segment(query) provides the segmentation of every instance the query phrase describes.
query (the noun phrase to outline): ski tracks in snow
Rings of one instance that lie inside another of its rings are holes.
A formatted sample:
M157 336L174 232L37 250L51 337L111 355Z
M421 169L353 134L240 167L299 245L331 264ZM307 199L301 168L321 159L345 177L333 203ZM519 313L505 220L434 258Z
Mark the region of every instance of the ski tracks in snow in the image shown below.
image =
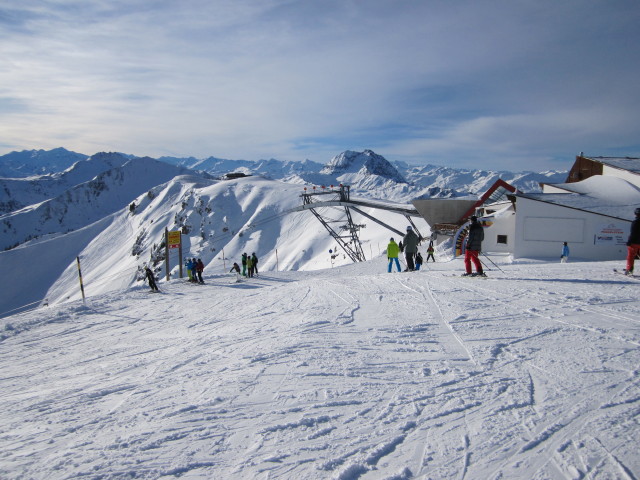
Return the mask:
M0 405L6 427L0 436L4 476L59 479L75 477L136 478L292 478L358 480L549 478L633 478L639 468L627 445L639 438L635 422L640 394L637 372L638 351L635 321L638 305L631 292L592 291L593 284L554 281L552 289L535 279L519 282L445 277L434 271L399 274L350 275L327 272L255 279L229 287L225 277L209 279L207 285L164 284L165 295L150 296L138 289L87 307L61 306L40 321L30 313L0 345L2 366L20 365L4 378Z

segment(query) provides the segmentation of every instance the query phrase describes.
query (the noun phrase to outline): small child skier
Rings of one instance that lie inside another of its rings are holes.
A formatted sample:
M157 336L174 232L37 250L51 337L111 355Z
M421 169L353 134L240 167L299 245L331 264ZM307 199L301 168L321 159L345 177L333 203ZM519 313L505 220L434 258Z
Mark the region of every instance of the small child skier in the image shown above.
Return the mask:
M430 258L435 264L434 252L433 241L430 241L429 245L427 249L427 257L426 262L428 262Z
M415 260L415 270L418 271L420 270L421 266L423 263L423 259L422 255L418 252L416 255Z
M566 263L568 260L569 254L569 250L568 243L565 241L563 244L561 256L561 263Z

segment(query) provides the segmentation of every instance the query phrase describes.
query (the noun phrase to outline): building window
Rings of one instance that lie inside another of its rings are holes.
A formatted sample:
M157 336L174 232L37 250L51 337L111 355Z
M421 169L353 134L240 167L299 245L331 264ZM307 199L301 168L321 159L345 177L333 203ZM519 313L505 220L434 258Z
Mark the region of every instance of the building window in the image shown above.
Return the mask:
M505 246L508 242L507 241L507 235L497 235L497 243L500 244L505 244Z

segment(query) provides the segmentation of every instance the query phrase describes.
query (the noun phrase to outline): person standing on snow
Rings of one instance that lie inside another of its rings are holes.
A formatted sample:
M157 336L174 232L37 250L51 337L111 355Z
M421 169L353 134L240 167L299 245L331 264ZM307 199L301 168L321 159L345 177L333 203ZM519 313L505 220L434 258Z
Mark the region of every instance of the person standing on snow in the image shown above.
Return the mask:
M471 263L473 263L476 269L476 275L481 276L486 276L483 271L482 265L478 257L481 250L481 244L484 238L484 231L482 226L478 221L477 217L475 215L471 217L471 223L466 241L464 261L466 272L463 276L471 276L472 272Z
M192 281L197 283L198 281L196 272L197 268L197 262L195 258L192 258L191 261L191 275Z
M201 259L198 259L196 265L196 270L198 278L199 283L204 283L202 275L204 268L204 264Z
M626 263L626 268L624 272L627 275L633 275L635 257L640 253L640 208L636 208L634 212L635 214L635 220L631 224L630 234L626 244L628 249Z
M186 268L188 277L188 279L190 282L195 281L192 275L193 263L191 259L187 258L187 260L185 263Z
M241 258L242 270L242 275L246 277L247 275L247 270L246 272L247 266L247 254L245 253L243 253Z
M430 258L435 264L434 252L433 241L430 241L429 245L427 249L427 257L426 262L428 262Z
M252 278L253 276L254 271L252 258L251 256L247 256L246 260L247 274L249 278Z
M157 287L154 274L152 270L147 266L145 266L145 274L148 281L150 287L152 291L159 291L158 287Z
M392 265L394 261L398 272L401 272L401 269L398 258L399 252L399 247L394 240L394 238L390 238L390 241L387 247L388 269L388 273L392 273Z
M258 268L257 266L258 262L258 258L255 253L254 251L252 254L252 261L254 273L255 276L258 276Z
M566 263L568 260L569 255L570 251L569 250L568 243L565 241L563 244L561 255L561 263Z
M404 250L407 267L406 271L415 271L414 258L418 250L419 239L417 235L413 230L411 226L407 226L407 232L404 236Z
M419 271L423 263L423 259L422 255L418 252L415 257L415 267L416 271Z

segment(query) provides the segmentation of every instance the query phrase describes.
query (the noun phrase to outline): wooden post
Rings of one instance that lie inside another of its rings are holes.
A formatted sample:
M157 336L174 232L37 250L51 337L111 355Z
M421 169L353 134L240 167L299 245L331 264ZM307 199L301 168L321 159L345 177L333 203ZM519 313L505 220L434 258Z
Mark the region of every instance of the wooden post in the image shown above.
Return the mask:
M226 267L226 260L224 251L224 247L222 250L223 258L223 263L224 273L226 273L227 272Z
M179 254L179 275L181 280L183 277L183 258L182 243L181 238L182 234L180 230L180 235Z
M83 303L85 302L85 294L84 289L82 276L80 262L80 258L81 257L77 256L77 265L79 277L80 286L82 295Z
M170 271L169 250L169 239L168 228L165 228L165 253L166 259L165 263L166 273L166 280L169 281L170 279Z

